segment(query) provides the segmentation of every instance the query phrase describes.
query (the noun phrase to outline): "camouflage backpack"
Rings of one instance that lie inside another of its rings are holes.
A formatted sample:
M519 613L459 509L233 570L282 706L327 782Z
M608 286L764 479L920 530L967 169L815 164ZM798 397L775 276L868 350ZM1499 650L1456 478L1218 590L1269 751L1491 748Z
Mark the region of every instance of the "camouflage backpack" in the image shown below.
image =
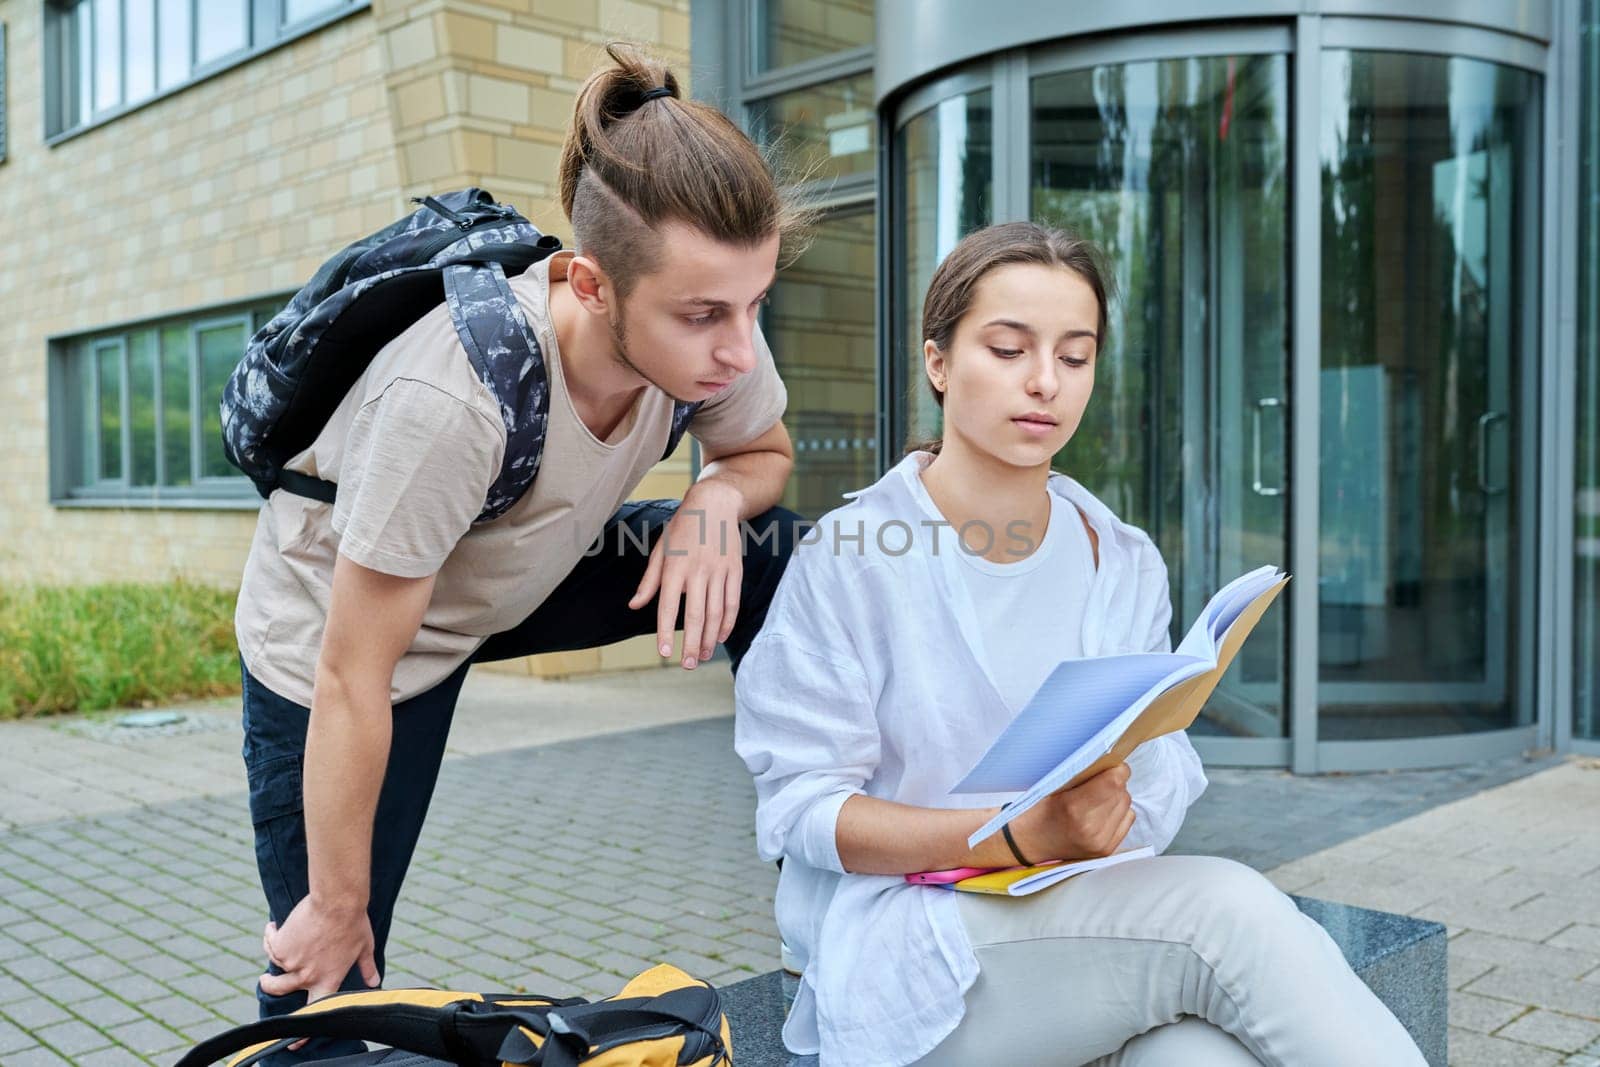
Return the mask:
M331 503L337 490L333 482L282 469L287 461L310 446L351 387L382 348L443 301L473 368L498 403L507 436L503 462L475 522L487 522L504 514L532 484L540 465L549 409L547 366L541 348L506 280L561 249L560 242L479 188L415 199L422 206L408 216L340 250L251 340L223 391L220 416L226 457L250 478L264 498L276 488ZM665 457L675 449L700 403L676 403Z

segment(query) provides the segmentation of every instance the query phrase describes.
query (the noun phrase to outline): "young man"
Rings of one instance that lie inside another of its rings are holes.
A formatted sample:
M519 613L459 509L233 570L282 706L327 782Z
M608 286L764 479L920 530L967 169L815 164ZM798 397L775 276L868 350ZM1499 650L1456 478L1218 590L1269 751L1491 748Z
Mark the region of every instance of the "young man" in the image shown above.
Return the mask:
M579 249L546 259L509 283L548 364L549 412L541 468L530 490L501 518L474 524L503 459L507 434L492 396L472 370L446 308L432 310L376 356L314 443L288 467L338 484L332 506L278 490L264 507L244 575L236 624L244 670L245 745L258 863L272 918L263 939L270 969L258 984L262 1015L278 1015L338 989L378 984L394 904L427 811L458 692L471 662L589 647L652 631L666 657L681 617L683 668L693 669L724 642L735 667L760 625L793 544L797 517L776 507L793 461L781 420L787 396L755 321L775 274L780 244L802 217L783 200L759 151L716 109L677 98L676 78L657 63L613 49L615 63L584 85L561 166L561 191ZM704 401L689 426L708 462L682 501L623 502L666 447L675 401ZM320 1041L276 1062L354 1051Z

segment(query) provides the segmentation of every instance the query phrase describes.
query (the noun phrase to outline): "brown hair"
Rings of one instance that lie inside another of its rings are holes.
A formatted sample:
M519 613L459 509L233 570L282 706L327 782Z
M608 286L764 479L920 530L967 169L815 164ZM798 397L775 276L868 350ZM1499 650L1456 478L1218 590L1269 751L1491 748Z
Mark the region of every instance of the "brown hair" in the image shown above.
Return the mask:
M1098 301L1097 350L1103 350L1108 340L1108 307L1115 283L1096 244L1063 229L1030 222L1007 222L978 229L963 238L936 268L924 300L921 336L942 351L948 351L959 322L970 309L978 283L993 270L1013 264L1035 264L1060 267L1074 272L1089 285ZM940 452L942 439L910 442L908 451ZM942 411L945 396L928 382L935 403Z
M737 126L713 106L681 97L678 78L664 64L635 46L613 43L605 48L613 63L591 74L577 96L572 127L564 143L559 168L560 201L573 226L577 248L601 262L621 296L660 264L663 248L658 229L665 222L681 222L720 242L743 247L757 245L778 233L791 256L810 215L781 192L765 157Z

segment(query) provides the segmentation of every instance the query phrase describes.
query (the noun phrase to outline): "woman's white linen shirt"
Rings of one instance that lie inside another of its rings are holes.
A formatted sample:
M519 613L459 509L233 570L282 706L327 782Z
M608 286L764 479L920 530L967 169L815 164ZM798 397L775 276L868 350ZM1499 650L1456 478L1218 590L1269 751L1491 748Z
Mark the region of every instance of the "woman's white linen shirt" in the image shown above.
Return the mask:
M959 913L956 893L906 883L902 877L846 874L839 859L835 831L839 810L856 793L933 809L997 806L1011 795L951 795L949 791L1014 716L994 685L970 595L960 573L956 534L928 522L917 501L921 471L933 457L919 451L820 521L792 558L761 631L744 658L736 679L736 749L756 780L758 851L764 860L784 859L776 900L778 930L805 970L784 1030L785 1045L796 1054L819 1053L823 1067L898 1067L929 1053L961 1020L978 965ZM1049 478L1049 490L1081 510L1098 536L1099 560L1082 622L1083 656L1169 650L1170 595L1161 554L1143 532L1122 522L1081 485L1058 473ZM1128 760L1136 821L1123 847L1167 847L1207 781L1188 737L1178 732L1142 745Z

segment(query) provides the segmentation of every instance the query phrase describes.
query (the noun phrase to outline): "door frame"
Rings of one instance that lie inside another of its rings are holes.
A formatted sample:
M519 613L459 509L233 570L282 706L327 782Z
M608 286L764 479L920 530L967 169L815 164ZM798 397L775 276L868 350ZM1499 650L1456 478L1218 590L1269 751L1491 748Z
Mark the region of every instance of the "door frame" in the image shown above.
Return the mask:
M1514 462L1521 464L1516 588L1520 625L1511 673L1510 698L1531 717L1528 724L1499 730L1403 739L1324 741L1319 738L1319 492L1299 492L1291 498L1291 664L1292 769L1297 773L1445 766L1516 754L1536 746L1550 718L1550 700L1540 700L1539 634L1550 620L1551 585L1539 567L1541 536L1549 529L1539 459L1551 431L1538 417L1550 394L1545 368L1553 357L1545 331L1540 276L1549 277L1544 254L1550 241L1547 185L1541 178L1552 143L1547 123L1541 122L1540 150L1523 160L1520 188L1526 192L1517 224L1522 234L1520 290L1513 297L1530 310L1517 337L1513 366L1522 376L1519 447ZM1549 48L1528 39L1484 29L1407 20L1301 15L1295 20L1294 129L1321 130L1321 59L1326 50L1395 51L1476 59L1533 71L1543 79L1533 117L1549 112ZM1297 412L1320 412L1321 333L1320 310L1321 221L1320 146L1316 137L1303 135L1295 145L1292 204L1295 254L1291 388ZM1320 467L1320 418L1291 420L1293 485L1315 485Z
M1290 251L1288 388L1286 398L1287 567L1294 576L1282 605L1289 615L1284 692L1287 736L1278 738L1192 738L1207 763L1237 766L1286 766L1297 773L1447 766L1510 755L1551 742L1557 701L1550 668L1564 669L1570 698L1571 655L1551 648L1572 638L1571 588L1559 585L1562 559L1571 552L1571 500L1540 485L1570 486L1571 459L1558 437L1559 426L1540 413L1571 416L1570 374L1561 371L1557 344L1572 331L1553 329L1557 279L1570 286L1572 251L1561 243L1555 212L1546 209L1559 189L1555 154L1561 128L1572 128L1571 108L1557 105L1553 64L1558 50L1576 63L1575 47L1553 48L1526 37L1489 29L1409 19L1301 14L1282 21L1148 30L1015 48L980 57L903 95L885 120L882 150L887 158L895 150L893 132L942 99L984 88L992 89L993 222L1024 220L1030 215L1030 79L1041 74L1118 63L1265 53L1286 53L1289 66ZM1398 740L1321 741L1318 730L1321 201L1319 143L1309 132L1321 129L1321 53L1338 48L1461 56L1527 69L1541 76L1541 150L1523 161L1532 221L1523 231L1521 297L1534 296L1519 339L1519 354L1534 354L1522 392L1520 448L1524 526L1519 532L1520 631L1514 664L1518 705L1531 711L1532 723L1509 729ZM888 359L884 370L889 434L904 434L904 411L895 399L904 384L899 360ZM885 302L885 337L898 338L898 309ZM891 203L893 189L880 190L880 204ZM1576 173L1569 147L1564 172ZM1576 84L1577 73L1563 71L1565 84ZM879 174L889 180L893 165L884 165ZM882 224L896 231L887 211ZM1572 0L1554 0L1567 11Z

